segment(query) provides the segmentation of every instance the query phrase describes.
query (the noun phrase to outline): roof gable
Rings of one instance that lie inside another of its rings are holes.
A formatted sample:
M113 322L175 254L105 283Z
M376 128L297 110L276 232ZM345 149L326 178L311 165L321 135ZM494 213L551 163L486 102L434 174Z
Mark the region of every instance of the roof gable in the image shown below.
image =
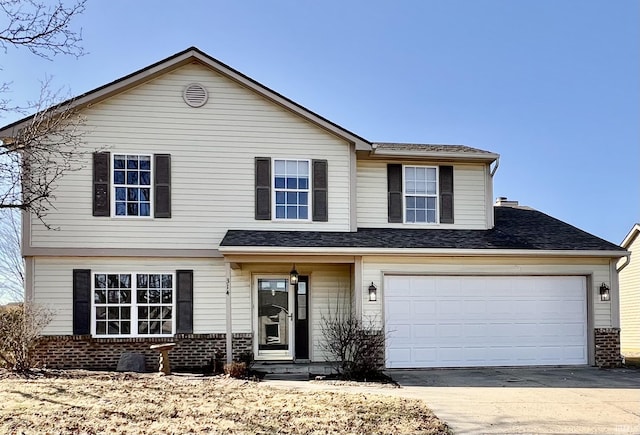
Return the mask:
M59 104L58 107L69 105L74 108L81 109L92 105L165 74L190 63L197 62L217 72L231 80L257 93L271 102L288 110L317 126L355 145L356 150L371 150L370 142L276 92L194 47L185 50L114 81ZM0 129L0 139L12 137L15 131L19 129L35 115L31 115L8 125Z
M627 235L622 242L620 246L626 249L629 249L631 245L635 242L640 234L640 223L636 223Z

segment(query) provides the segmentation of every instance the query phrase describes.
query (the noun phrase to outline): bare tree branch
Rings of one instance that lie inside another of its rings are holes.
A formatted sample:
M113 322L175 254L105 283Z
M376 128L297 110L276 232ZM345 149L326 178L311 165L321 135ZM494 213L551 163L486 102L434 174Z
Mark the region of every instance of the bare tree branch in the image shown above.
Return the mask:
M8 302L11 301L15 302L24 300L24 262L21 252L21 236L20 213L18 210L0 210L0 301Z
M33 105L36 114L29 120L28 124L16 132L10 140L0 146L0 209L18 209L30 212L44 223L47 228L51 229L44 219L49 209L55 209L53 202L55 198L54 192L59 179L68 172L81 169L86 161L86 152L83 148L83 134L84 118L73 108L71 99L63 104L58 104L61 99L58 92L51 91L49 80L42 83L40 100Z
M47 59L58 54L70 55L78 57L84 54L83 48L79 45L82 40L82 30L75 31L71 27L72 18L84 12L86 0L80 0L67 7L59 0L55 3L35 0L0 0L0 11L3 19L0 23L0 44L6 52L8 46L25 47L34 54Z

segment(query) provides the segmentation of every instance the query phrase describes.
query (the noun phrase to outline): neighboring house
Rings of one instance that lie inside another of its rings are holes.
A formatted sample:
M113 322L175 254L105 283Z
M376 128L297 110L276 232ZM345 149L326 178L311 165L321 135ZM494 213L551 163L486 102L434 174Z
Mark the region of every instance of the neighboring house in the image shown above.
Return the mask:
M27 264L26 298L52 307L57 313L40 350L40 359L51 367L114 368L121 351L148 351L151 343L172 341L178 344L171 354L173 367L202 367L215 355L231 358L249 350L260 361L325 361L321 320L344 306L390 334L384 357L387 367L431 367L620 364L617 265L626 250L546 215L503 198L493 203L493 179L499 155L460 145L432 145L370 142L271 90L193 47L74 99L86 119L85 139L89 148L103 150L88 158L84 169L67 174L60 183L47 223L61 230L49 231L39 220L25 216L23 253ZM10 138L28 118L0 129L0 138ZM610 289L610 300L601 300L600 287ZM290 284L290 271L297 270L298 284Z
M621 344L622 353L626 355L640 355L640 236L640 224L636 223L620 245L632 254L626 259L620 260L618 268L619 272L620 300Z

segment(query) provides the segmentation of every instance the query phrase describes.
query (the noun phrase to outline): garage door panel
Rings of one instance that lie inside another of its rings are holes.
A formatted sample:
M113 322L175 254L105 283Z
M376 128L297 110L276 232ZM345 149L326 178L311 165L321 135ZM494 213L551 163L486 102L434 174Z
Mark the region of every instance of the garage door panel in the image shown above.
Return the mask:
M415 299L417 300L409 301L409 305L411 308L416 318L433 316L436 312L436 300Z
M407 276L401 277L385 277L385 327L389 337L386 354L388 367L427 367L507 365L586 364L586 279L582 277L506 277Z
M408 290L410 287L411 277L395 276L393 277L388 277L385 282L386 282L385 289L385 295L389 297L407 297L411 296Z
M433 347L418 347L413 349L413 360L419 363L435 363L437 360L437 348Z
M387 318L393 321L398 321L402 319L406 319L410 317L411 313L411 299L389 299L386 305L386 314Z

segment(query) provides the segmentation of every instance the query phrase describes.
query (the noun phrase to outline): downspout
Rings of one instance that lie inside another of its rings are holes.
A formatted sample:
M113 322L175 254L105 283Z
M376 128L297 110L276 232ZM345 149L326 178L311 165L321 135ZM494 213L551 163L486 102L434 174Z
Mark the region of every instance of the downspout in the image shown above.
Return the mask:
M625 257L625 261L622 265L617 268L617 272L619 273L630 263L630 259L631 253L628 253Z
M492 170L490 165L488 166L490 178L488 179L484 176L485 182L485 187L486 193L485 192L486 209L485 207L486 213L487 229L492 229L495 225L494 209L493 202L494 186L493 179L499 165L499 156L495 159L495 164Z
M496 173L499 166L499 162L500 160L499 155L494 162L496 163L493 169L491 170L490 175L493 178L495 174Z

